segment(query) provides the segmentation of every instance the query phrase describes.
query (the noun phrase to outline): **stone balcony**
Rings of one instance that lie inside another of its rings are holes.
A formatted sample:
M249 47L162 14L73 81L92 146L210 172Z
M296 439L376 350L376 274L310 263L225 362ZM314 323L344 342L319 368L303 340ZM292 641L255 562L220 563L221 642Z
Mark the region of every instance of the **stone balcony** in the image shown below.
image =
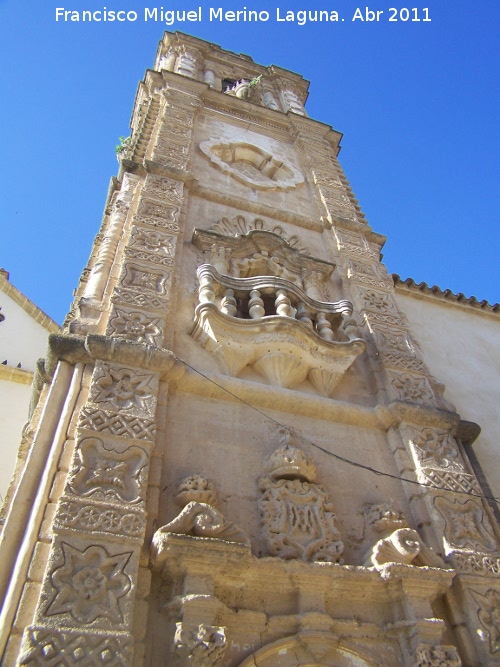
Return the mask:
M335 387L355 360L365 349L365 342L358 337L356 324L352 317L352 305L349 301L325 302L314 300L295 284L285 279L273 276L260 276L237 278L221 274L211 264L203 264L198 268L199 294L191 336L216 357L224 372L235 377L240 376L246 367L251 367L274 386L293 388L307 379L322 396L330 396Z

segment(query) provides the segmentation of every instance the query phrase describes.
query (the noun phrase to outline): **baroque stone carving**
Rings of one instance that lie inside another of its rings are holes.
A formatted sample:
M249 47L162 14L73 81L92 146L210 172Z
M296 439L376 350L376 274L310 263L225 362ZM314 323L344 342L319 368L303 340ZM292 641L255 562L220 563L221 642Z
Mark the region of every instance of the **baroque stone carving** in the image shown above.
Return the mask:
M172 215L178 210L178 206L173 206L157 202L153 200L143 199L138 210L138 214L142 216L157 218L164 218L173 222Z
M143 343L151 345L157 345L161 344L163 323L159 318L151 317L140 312L128 311L122 309L116 308L110 318L108 327L108 331L114 338L130 340L139 343Z
M374 290L369 290L367 291L363 291L361 295L367 307L375 310L384 312L389 311L394 311L393 303L392 305L388 294L381 293Z
M46 667L50 665L72 665L84 661L85 667L129 667L132 653L132 636L124 633L111 633L87 634L80 631L63 630L35 626L26 630L23 642L24 651L19 664L25 667Z
M398 396L401 400L413 402L428 402L433 400L433 394L427 379L424 377L416 377L408 373L394 374L394 375L391 381L392 386L397 392Z
M481 490L474 476L460 471L448 470L438 470L429 468L419 469L417 474L420 482L435 487L459 493L467 493L479 496L481 495Z
M387 563L424 565L436 567L445 567L444 562L430 549L424 544L416 530L409 528L403 513L396 509L391 502L369 505L365 509L365 516L368 526L381 535L371 548L364 564L370 566L380 567Z
M90 546L82 552L69 544L61 542L63 565L55 569L51 576L51 581L56 591L46 610L46 615L51 616L69 613L75 621L85 624L91 623L99 618L107 618L116 623L123 622L123 616L119 601L128 593L132 585L131 579L124 571L133 552L112 555L102 546Z
M102 404L103 409L107 407L119 411L128 411L139 416L153 417L155 400L154 393L157 383L157 378L153 375L134 371L127 368L117 368L105 365L97 365L94 374L93 382L91 388L91 400L95 403Z
M144 249L151 253L155 253L159 256L169 257L173 257L176 242L176 238L173 236L166 235L158 231L151 230L134 227L132 231L132 236L129 247Z
M496 547L492 529L479 502L472 499L462 502L457 500L451 501L443 497L439 496L434 499L434 505L445 522L444 534L449 545L453 548L486 551L493 551Z
M238 215L231 219L224 217L217 221L209 230L222 235L238 237L239 236L245 236L250 232L255 230L271 232L282 238L295 250L301 254L310 255L311 251L300 243L299 238L294 235L290 237L280 225L267 225L262 219L258 218L248 222L244 216Z
M242 184L258 189L269 189L288 190L296 187L304 181L302 174L290 162L279 159L257 146L242 142L223 144L217 139L210 139L200 143L199 147L202 153L209 159L210 163Z
M344 549L333 508L323 488L315 483L316 473L314 461L297 447L288 444L289 434L282 432L282 446L265 459L264 465L265 473L259 481L261 496L259 500L259 506L263 527L262 531L264 540L271 555L286 559L299 559L307 561L341 562L341 556Z
M124 266L120 283L122 287L150 291L161 295L165 295L167 291L167 285L170 280L170 272L166 271L157 271L126 263Z
M133 307L138 307L147 310L159 311L166 313L169 309L169 300L166 295L162 295L147 293L120 288L116 288L113 292L111 299L113 303L119 303Z
M415 430L410 443L418 458L422 464L433 465L448 469L463 470L463 464L461 463L457 446L451 434L447 431L436 429L426 428L420 431Z
M490 654L497 654L500 650L500 591L495 589L489 589L483 594L471 589L470 591L474 599L479 606L477 614L482 629L478 633L480 637L487 646Z
M452 558L455 568L457 571L469 574L475 574L483 576L500 576L500 557L493 556L489 556L482 554L472 553L454 552Z
M176 499L179 504L184 507L180 514L167 524L161 527L155 534L153 541L154 552L159 553L162 549L163 536L168 533L176 533L204 537L210 537L248 545L249 541L244 531L225 519L221 512L214 507L217 500L217 493L215 487L211 481L196 473L180 482Z
M141 486L143 485L147 463L147 453L139 447L133 445L122 452L107 446L98 438L85 438L80 442L76 452L76 459L70 475L70 487L76 495L83 497L91 496L101 500L114 499L130 502L136 502L140 499Z
M103 505L62 498L59 504L59 510L55 518L54 529L69 528L93 532L97 531L125 535L132 537L141 537L145 528L145 516L141 513L126 511L121 507L108 504Z
M431 646L421 645L417 647L416 654L416 660L413 667L461 667L462 663L456 648L453 646Z
M121 437L154 442L156 433L156 422L152 419L142 419L135 416L102 410L98 408L94 408L90 406L85 406L81 411L78 424L78 428L103 433L108 433L112 435Z
M224 627L211 626L203 624L193 627L186 627L186 624L180 622L176 624L176 630L174 640L174 644L178 655L182 656L185 663L197 667L214 667L220 663L225 653L227 643Z
M183 183L172 179L157 176L152 174L148 174L145 183L143 190L153 196L155 196L162 200L166 200L174 203L180 205L183 199Z

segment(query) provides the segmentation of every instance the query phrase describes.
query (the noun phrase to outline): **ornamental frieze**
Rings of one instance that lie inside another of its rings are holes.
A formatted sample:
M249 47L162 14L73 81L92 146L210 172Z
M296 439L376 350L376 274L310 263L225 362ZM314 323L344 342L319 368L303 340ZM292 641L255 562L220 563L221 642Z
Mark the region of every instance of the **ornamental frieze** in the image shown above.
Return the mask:
M180 226L175 222L179 209L172 205L171 214L172 223L163 219L151 217L152 216L137 215L133 216L133 220L134 224L142 225L166 231L178 235L180 232Z
M154 442L156 435L156 423L154 419L140 418L134 415L130 415L101 409L87 405L81 410L77 426L80 431L85 430L121 437L128 439L142 440Z
M412 429L410 433L410 446L421 465L435 467L450 469L461 471L465 471L456 442L449 431L433 428L427 428L420 430Z
M146 525L146 519L143 512L133 512L129 508L125 509L121 506L96 502L89 503L87 499L71 499L63 497L59 504L59 508L55 518L54 529L58 531L70 529L79 532L106 533L131 538L142 538Z
M141 228L133 227L131 237L128 248L131 249L144 251L160 257L168 257L170 258L174 256L176 241L176 237L159 232L161 231L143 229Z
M112 294L111 301L114 303L122 304L131 308L136 307L143 310L160 312L166 314L169 310L169 297L165 295L147 293L130 289L119 288L115 288Z
M26 630L23 640L23 652L19 664L24 667L47 667L53 661L68 665L77 660L85 660L85 665L89 667L124 667L130 664L133 651L133 636L127 633L101 632L97 634L84 633L80 628L76 629L32 626Z
M171 273L169 269L161 270L147 269L138 265L128 263L124 265L121 278L119 283L120 287L145 290L161 295L166 295L171 279Z

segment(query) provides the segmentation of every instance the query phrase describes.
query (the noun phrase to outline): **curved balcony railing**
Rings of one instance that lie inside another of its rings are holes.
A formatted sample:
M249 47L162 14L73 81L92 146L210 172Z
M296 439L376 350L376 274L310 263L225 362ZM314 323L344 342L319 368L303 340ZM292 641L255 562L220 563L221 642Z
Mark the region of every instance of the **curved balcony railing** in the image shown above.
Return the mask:
M309 296L300 288L288 280L272 276L259 276L247 278L237 278L221 274L211 264L202 264L197 271L199 285L198 294L200 304L212 303L216 305L220 312L231 317L247 320L258 320L276 316L298 320L314 331L323 339L330 342L337 340L353 340L358 338L357 324L352 318L353 307L349 301L326 302L318 301Z

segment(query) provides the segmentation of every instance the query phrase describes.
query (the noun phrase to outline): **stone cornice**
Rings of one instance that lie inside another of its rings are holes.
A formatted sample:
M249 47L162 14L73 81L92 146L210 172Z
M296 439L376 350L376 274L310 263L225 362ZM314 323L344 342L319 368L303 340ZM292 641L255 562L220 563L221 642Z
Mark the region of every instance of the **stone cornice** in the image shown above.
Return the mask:
M275 410L294 415L301 415L314 419L354 425L363 428L374 428L385 432L401 423L409 423L431 427L450 429L455 432L460 429L461 420L459 414L429 406L398 401L376 406L366 406L328 398L291 389L280 388L261 383L203 371L203 375L188 367L177 383L178 391L207 396L221 400L242 402L259 409Z

